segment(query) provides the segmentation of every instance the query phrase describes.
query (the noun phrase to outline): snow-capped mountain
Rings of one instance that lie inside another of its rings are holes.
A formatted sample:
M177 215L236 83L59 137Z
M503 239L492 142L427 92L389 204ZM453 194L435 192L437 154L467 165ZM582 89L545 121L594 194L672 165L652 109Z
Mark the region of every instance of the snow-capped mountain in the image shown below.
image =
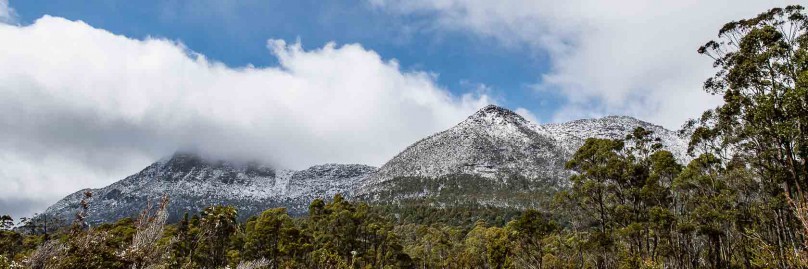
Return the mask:
M583 119L557 124L548 124L540 126L543 130L560 142L563 148L570 153L574 153L584 142L588 138L622 139L636 128L641 127L647 130L652 131L654 136L660 138L662 143L666 150L671 151L678 160L683 163L689 161L690 157L687 156L687 148L688 142L679 136L677 132L669 130L657 125L642 121L632 117L624 116L608 116L603 118L593 119Z
M479 203L500 206L540 206L542 201L536 201L535 196L546 195L566 186L571 172L564 169L565 163L584 142L589 137L616 139L623 139L638 126L654 132L654 136L661 138L663 145L683 162L687 161L685 141L674 132L652 124L629 117L619 116L580 120L559 124L537 125L507 109L491 105L480 110L452 128L423 139L410 146L386 163L366 181L364 186L357 191L361 198L377 201L429 198L436 199L439 204L472 201Z
M180 153L155 163L135 174L104 188L91 190L89 217L90 222L110 221L136 215L150 200L157 202L164 194L170 197L169 217L175 219L185 212L194 213L210 205L235 205L243 218L273 207L285 207L293 214L305 214L309 203L316 198L329 198L338 193L359 199L384 202L398 202L406 200L429 200L431 204L470 203L499 206L541 207L554 192L567 186L570 173L564 169L564 164L588 137L617 139L623 138L638 126L653 131L655 136L683 163L687 161L686 142L674 132L630 117L612 116L596 119L586 119L557 124L537 125L507 109L491 105L483 108L455 126L414 143L379 168L363 165L326 164L314 166L301 171L281 170L253 163L242 164L226 161L211 161L193 154ZM46 210L47 214L69 220L78 210L84 189L66 197Z
M290 197L300 197L310 201L311 200L320 197L332 197L338 193L350 195L357 186L362 183L365 178L375 172L378 168L370 166L354 164L352 165L330 164L318 165L293 173L287 186L285 196Z
M686 142L674 132L655 125L625 116L609 116L597 119L586 119L557 124L536 125L508 109L489 105L448 130L436 134L421 140L410 146L385 164L368 180L367 184L377 184L399 177L436 177L453 174L470 174L492 179L515 175L531 178L556 178L567 174L563 170L564 163L589 137L615 139L622 139L636 128L641 127L654 132L654 136L661 138L663 145L682 161L686 160Z
M170 219L175 219L185 212L195 213L210 205L232 205L238 207L240 216L246 217L272 207L287 207L292 214L304 214L311 200L318 197L330 197L337 193L352 189L356 182L376 170L376 168L363 165L353 165L331 164L316 166L302 171L280 170L253 163L242 164L219 160L211 161L194 154L184 153L177 153L170 158L156 162L135 174L106 187L98 189L85 189L69 195L47 209L45 213L49 216L70 220L78 210L85 191L89 191L94 195L88 200L89 208L88 221L92 223L110 221L133 216L145 208L148 202L157 203L163 195L168 195L170 199L169 207Z
M382 183L398 177L436 177L454 174L470 174L492 179L504 178L515 175L531 178L545 177L556 178L563 176L563 167L568 153L549 133L510 110L491 105L480 110L452 128L421 140L410 146L385 164L366 183L372 185Z

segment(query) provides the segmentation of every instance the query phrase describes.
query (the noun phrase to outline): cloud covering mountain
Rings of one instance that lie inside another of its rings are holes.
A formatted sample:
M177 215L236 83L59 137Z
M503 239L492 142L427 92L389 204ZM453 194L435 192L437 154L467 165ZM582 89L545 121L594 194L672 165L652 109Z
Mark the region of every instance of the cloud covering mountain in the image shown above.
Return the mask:
M320 163L334 162L379 165L413 140L449 126L493 100L483 93L469 93L457 97L436 84L432 73L402 70L395 60L388 60L358 44L339 45L330 43L318 48L304 49L301 44L272 39L267 41L268 53L278 58L278 66L264 68L226 66L188 49L180 42L158 38L134 39L114 34L78 21L46 16L29 25L0 24L0 36L4 49L0 51L0 149L0 172L5 188L0 189L0 204L17 204L20 198L33 203L50 202L75 190L76 186L99 187L110 183L110 179L121 178L178 149L186 149L230 159L260 160L281 167L298 169ZM3 206L17 215L30 213L24 209Z

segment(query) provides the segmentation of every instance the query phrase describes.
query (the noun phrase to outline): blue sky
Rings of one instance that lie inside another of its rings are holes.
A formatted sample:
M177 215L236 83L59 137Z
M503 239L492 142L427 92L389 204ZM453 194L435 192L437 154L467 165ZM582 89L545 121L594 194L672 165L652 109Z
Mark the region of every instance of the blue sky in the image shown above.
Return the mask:
M59 0L54 1L36 0L15 1L10 2L17 12L19 24L29 24L46 14L85 22L95 27L133 38L160 37L180 41L190 49L233 67L277 65L277 61L266 49L266 39L282 39L292 42L299 39L305 48L319 47L328 42L340 44L357 43L380 54L385 59L396 59L404 70L417 70L438 74L437 83L456 94L477 90L484 85L492 96L502 105L513 108L521 107L529 109L542 120L549 120L564 98L547 92L539 94L531 87L540 81L540 75L549 68L546 54L524 45L507 45L493 38L485 37L462 31L442 31L427 23L430 15L396 14L383 10L364 1L261 1L257 0L239 1L85 1L83 5L76 5L75 1Z

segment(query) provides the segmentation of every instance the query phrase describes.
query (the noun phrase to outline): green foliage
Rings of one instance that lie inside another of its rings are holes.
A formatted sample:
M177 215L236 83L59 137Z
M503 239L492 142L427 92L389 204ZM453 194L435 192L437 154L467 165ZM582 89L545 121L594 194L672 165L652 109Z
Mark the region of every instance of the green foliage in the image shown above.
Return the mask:
M624 140L590 139L579 149L566 166L579 173L571 178L573 185L569 191L559 194L558 201L573 205L572 210L584 213L572 221L572 231L582 235L584 250L594 256L595 267L621 267L628 268L670 266L684 267L685 260L681 254L680 234L676 234L675 227L683 206L677 198L681 195L673 186L682 169L670 152L664 150L652 133L642 128L637 128Z
M507 207L520 206L538 208L548 205L552 197L560 187L555 179L549 178L526 178L522 176L507 176L495 179L465 174L453 174L435 178L423 177L398 177L393 180L383 183L378 187L381 191L373 193L373 197L365 198L375 203L391 205L393 209L409 210L409 206L419 210L430 208L459 208L486 211L492 211L507 212ZM471 220L461 225L473 226L476 220ZM498 224L503 225L508 219L499 219ZM513 210L507 216L511 217L517 215ZM480 206L480 204L497 205L496 206ZM421 221L416 219L407 222L417 222Z
M0 256L6 257L6 259L10 260L16 257L18 253L25 251L24 239L24 235L11 231L0 231Z
M300 262L299 257L311 249L311 238L295 225L294 221L283 208L265 210L261 215L254 219L247 222L246 227L243 259L250 260L265 258L270 260L277 264L281 264L292 265Z
M214 268L223 267L228 264L227 255L228 251L231 247L230 242L238 227L236 221L237 215L237 211L234 207L226 206L214 206L204 209L201 213L201 217L196 231L197 239L195 248L192 254L192 260L191 264L195 267L210 268Z
M382 268L386 266L403 267L410 267L412 262L409 256L403 253L403 248L398 242L397 235L392 232L393 228L392 223L383 217L371 211L367 204L354 205L343 199L341 195L336 195L330 203L323 203L316 199L312 204L306 227L312 234L313 241L316 248L324 248L328 250L319 252L332 256L336 255L349 262L352 266Z
M545 239L559 231L561 227L547 215L535 210L528 209L519 217L507 224L510 238L514 244L512 251L513 255L512 262L515 267L526 268L534 265L540 268L544 266L545 262L544 257L547 253Z
M520 214L521 210L511 207L502 207L484 206L476 203L468 202L461 204L456 204L449 206L443 206L427 199L428 200L420 200L406 201L398 203L380 203L374 204L374 210L384 215L390 216L395 220L397 224L420 224L424 225L441 224L456 226L469 229L473 227L478 221L482 221L489 225L493 225L502 226Z
M753 18L727 23L719 32L719 40L707 42L698 52L712 58L718 70L714 76L705 82L704 89L710 93L723 96L723 104L704 113L701 118L688 122L687 129L692 133L689 151L698 154L706 154L690 167L683 179L693 186L706 187L710 197L693 198L726 209L725 213L702 206L694 206L691 218L714 217L715 221L694 220L692 226L700 233L713 236L710 259L715 266L731 263L752 266L763 250L770 252L768 263L782 268L804 266L808 260L805 251L808 234L808 197L804 192L808 184L808 19L801 5L770 9ZM758 264L768 264L757 259Z
M133 228L131 219L124 219L114 224L107 224L91 230L72 229L60 235L58 239L44 242L30 255L41 259L28 263L34 268L130 268L129 263L118 254L131 240Z

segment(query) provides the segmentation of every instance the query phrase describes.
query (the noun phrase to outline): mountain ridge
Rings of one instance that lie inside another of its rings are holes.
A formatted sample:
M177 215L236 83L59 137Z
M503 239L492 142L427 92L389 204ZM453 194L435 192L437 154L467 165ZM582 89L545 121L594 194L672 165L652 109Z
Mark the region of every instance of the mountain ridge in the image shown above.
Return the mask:
M250 213L258 213L268 207L289 207L290 213L299 215L305 213L306 207L300 206L294 207L296 200L335 194L377 168L369 166L356 164L326 164L312 167L317 171L304 170L298 171L274 168L255 164L242 164L219 160L209 160L196 155L185 153L179 153L154 163L136 173L105 187L96 189L83 189L69 195L46 209L45 214L69 220L76 211L85 191L93 191L93 196L88 201L90 206L88 221L93 222L103 222L131 216L143 209L150 201L155 202L164 195L168 195L171 199L169 206L170 219L176 219L184 212L197 212L210 205L225 204L235 205L246 216ZM320 181L326 180L333 184L299 184L299 182ZM290 189L290 186L298 186L298 189ZM286 195L293 192L295 196Z
M482 197L475 202L507 206L519 206L518 202L500 197L521 190L531 190L518 195L527 200L535 200L533 196L545 196L567 186L570 173L563 165L588 136L613 139L622 138L638 126L654 131L682 162L686 161L686 143L673 132L662 127L627 116L610 116L594 119L583 119L562 123L538 125L508 109L493 105L487 105L454 126L419 140L404 149L379 168L358 164L323 164L296 171L280 169L252 162L236 163L231 161L206 159L192 153L180 152L151 164L139 172L103 188L82 190L67 196L46 210L46 214L70 218L77 208L83 192L89 190L97 193L90 201L90 221L102 222L135 215L150 200L156 200L165 193L172 198L170 214L174 219L184 212L196 212L209 205L228 204L236 206L243 216L254 214L271 207L286 207L293 214L305 214L310 201L315 198L330 198L336 193L371 201L378 201L380 196L393 200L444 197L446 201L462 201L466 197Z
M497 160L501 157L511 159L517 162L521 159L538 162L542 160L549 160L548 156L563 154L553 147L551 138L538 131L538 127L514 112L500 107L490 105L481 109L453 127L418 141L408 147L382 166L371 178L367 184L378 184L398 176L439 176L455 173L479 174L488 177L496 177L496 171L491 171L487 168L495 166L528 169L532 168L505 161ZM520 142L535 141L528 146ZM513 148L515 152L503 152ZM528 176L537 176L535 172Z

